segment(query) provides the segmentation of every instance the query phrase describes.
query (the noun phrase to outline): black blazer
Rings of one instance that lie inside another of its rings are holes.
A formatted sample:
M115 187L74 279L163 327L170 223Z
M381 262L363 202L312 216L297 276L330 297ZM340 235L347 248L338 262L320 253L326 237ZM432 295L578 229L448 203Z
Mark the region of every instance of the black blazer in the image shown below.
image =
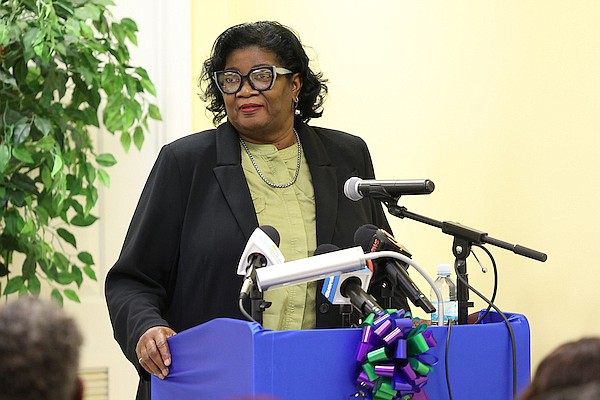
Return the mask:
M236 274L237 265L245 244L258 224L251 197L242 168L238 134L228 122L217 128L185 137L163 147L146 183L132 220L119 258L107 275L105 292L115 337L128 359L140 370L134 349L140 336L152 326L166 325L178 332L219 317L243 318L238 308L238 296L243 278ZM299 123L297 129L313 181L316 206L317 245L331 243L343 248L354 246L354 234L359 226L370 223L389 231L389 226L380 204L367 198L354 203L343 195L343 185L350 176L374 179L373 165L366 144L361 138L338 131L313 127ZM317 327L340 327L341 320L338 307L331 306L318 290L317 309ZM142 379L148 380L147 374L140 369ZM138 399L147 398L140 392Z

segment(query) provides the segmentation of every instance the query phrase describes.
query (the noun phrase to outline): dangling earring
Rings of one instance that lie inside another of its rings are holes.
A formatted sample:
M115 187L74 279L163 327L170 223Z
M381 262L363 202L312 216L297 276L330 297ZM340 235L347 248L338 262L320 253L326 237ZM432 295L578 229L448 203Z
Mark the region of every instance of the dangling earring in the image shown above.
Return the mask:
M293 104L294 114L297 116L301 115L301 110L298 109L299 101L298 97L297 97L293 100Z

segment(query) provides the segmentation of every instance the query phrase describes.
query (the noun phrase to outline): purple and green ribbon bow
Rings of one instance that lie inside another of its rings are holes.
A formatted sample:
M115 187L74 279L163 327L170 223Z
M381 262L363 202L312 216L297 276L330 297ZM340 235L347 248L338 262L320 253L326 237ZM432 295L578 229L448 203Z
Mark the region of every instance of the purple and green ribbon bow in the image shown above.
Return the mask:
M357 387L359 391L355 396L376 400L427 400L428 398L423 388L427 381L429 375L437 361L435 356L425 353L437 344L431 331L427 329L427 325L423 323L413 327L413 320L402 310L392 309L376 315L371 313L362 324L363 328L361 339L357 352L356 361L361 365L361 371L356 380Z

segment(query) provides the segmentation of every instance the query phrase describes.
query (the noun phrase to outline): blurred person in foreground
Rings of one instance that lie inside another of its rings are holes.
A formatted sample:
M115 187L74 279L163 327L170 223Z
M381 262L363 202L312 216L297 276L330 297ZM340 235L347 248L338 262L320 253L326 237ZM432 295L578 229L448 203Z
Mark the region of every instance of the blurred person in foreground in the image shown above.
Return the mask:
M215 41L210 58L205 61L201 77L203 96L217 128L185 137L163 147L148 179L135 212L119 258L107 275L106 295L116 340L141 376L138 399L149 399L149 373L163 379L168 375L171 357L166 339L180 331L220 317L244 319L237 305L242 278L235 272L244 247L254 230L261 225L274 226L281 238L280 249L288 261L310 257L319 244L333 244L341 248L353 247L355 230L366 223L391 231L380 203L367 198L354 202L345 197L342 186L351 176L374 180L373 164L366 143L359 137L335 130L307 125L308 120L320 117L327 89L326 81L309 67L309 59L297 35L290 29L276 22L259 22L236 25L226 30ZM273 304L263 313L263 327L270 329L309 329L342 326L339 307L330 305L321 293L322 280L265 292L265 299ZM405 299L398 297L394 305L398 308L406 307ZM377 279L373 279L370 292L377 298Z
M70 317L55 303L34 297L21 297L16 300L0 307L0 400L81 400L83 396L83 385L78 375L79 354L82 343L82 336L74 320Z
M600 338L589 337L562 344L545 357L539 365L531 382L521 395L519 400L544 400L548 399L557 400L600 400Z

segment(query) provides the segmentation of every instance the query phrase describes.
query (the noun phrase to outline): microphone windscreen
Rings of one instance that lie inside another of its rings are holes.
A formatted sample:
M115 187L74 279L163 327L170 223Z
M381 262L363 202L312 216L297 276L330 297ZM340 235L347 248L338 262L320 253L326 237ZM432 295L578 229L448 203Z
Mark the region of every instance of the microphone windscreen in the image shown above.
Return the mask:
M315 256L339 250L339 247L335 245L331 244L320 244L315 250L313 254Z
M277 246L281 245L280 244L280 236L277 230L273 227L269 225L262 225L258 227L271 239L271 241Z
M364 252L370 252L370 247L373 236L378 231L378 227L372 224L363 225L356 230L354 237L354 243L362 247Z

